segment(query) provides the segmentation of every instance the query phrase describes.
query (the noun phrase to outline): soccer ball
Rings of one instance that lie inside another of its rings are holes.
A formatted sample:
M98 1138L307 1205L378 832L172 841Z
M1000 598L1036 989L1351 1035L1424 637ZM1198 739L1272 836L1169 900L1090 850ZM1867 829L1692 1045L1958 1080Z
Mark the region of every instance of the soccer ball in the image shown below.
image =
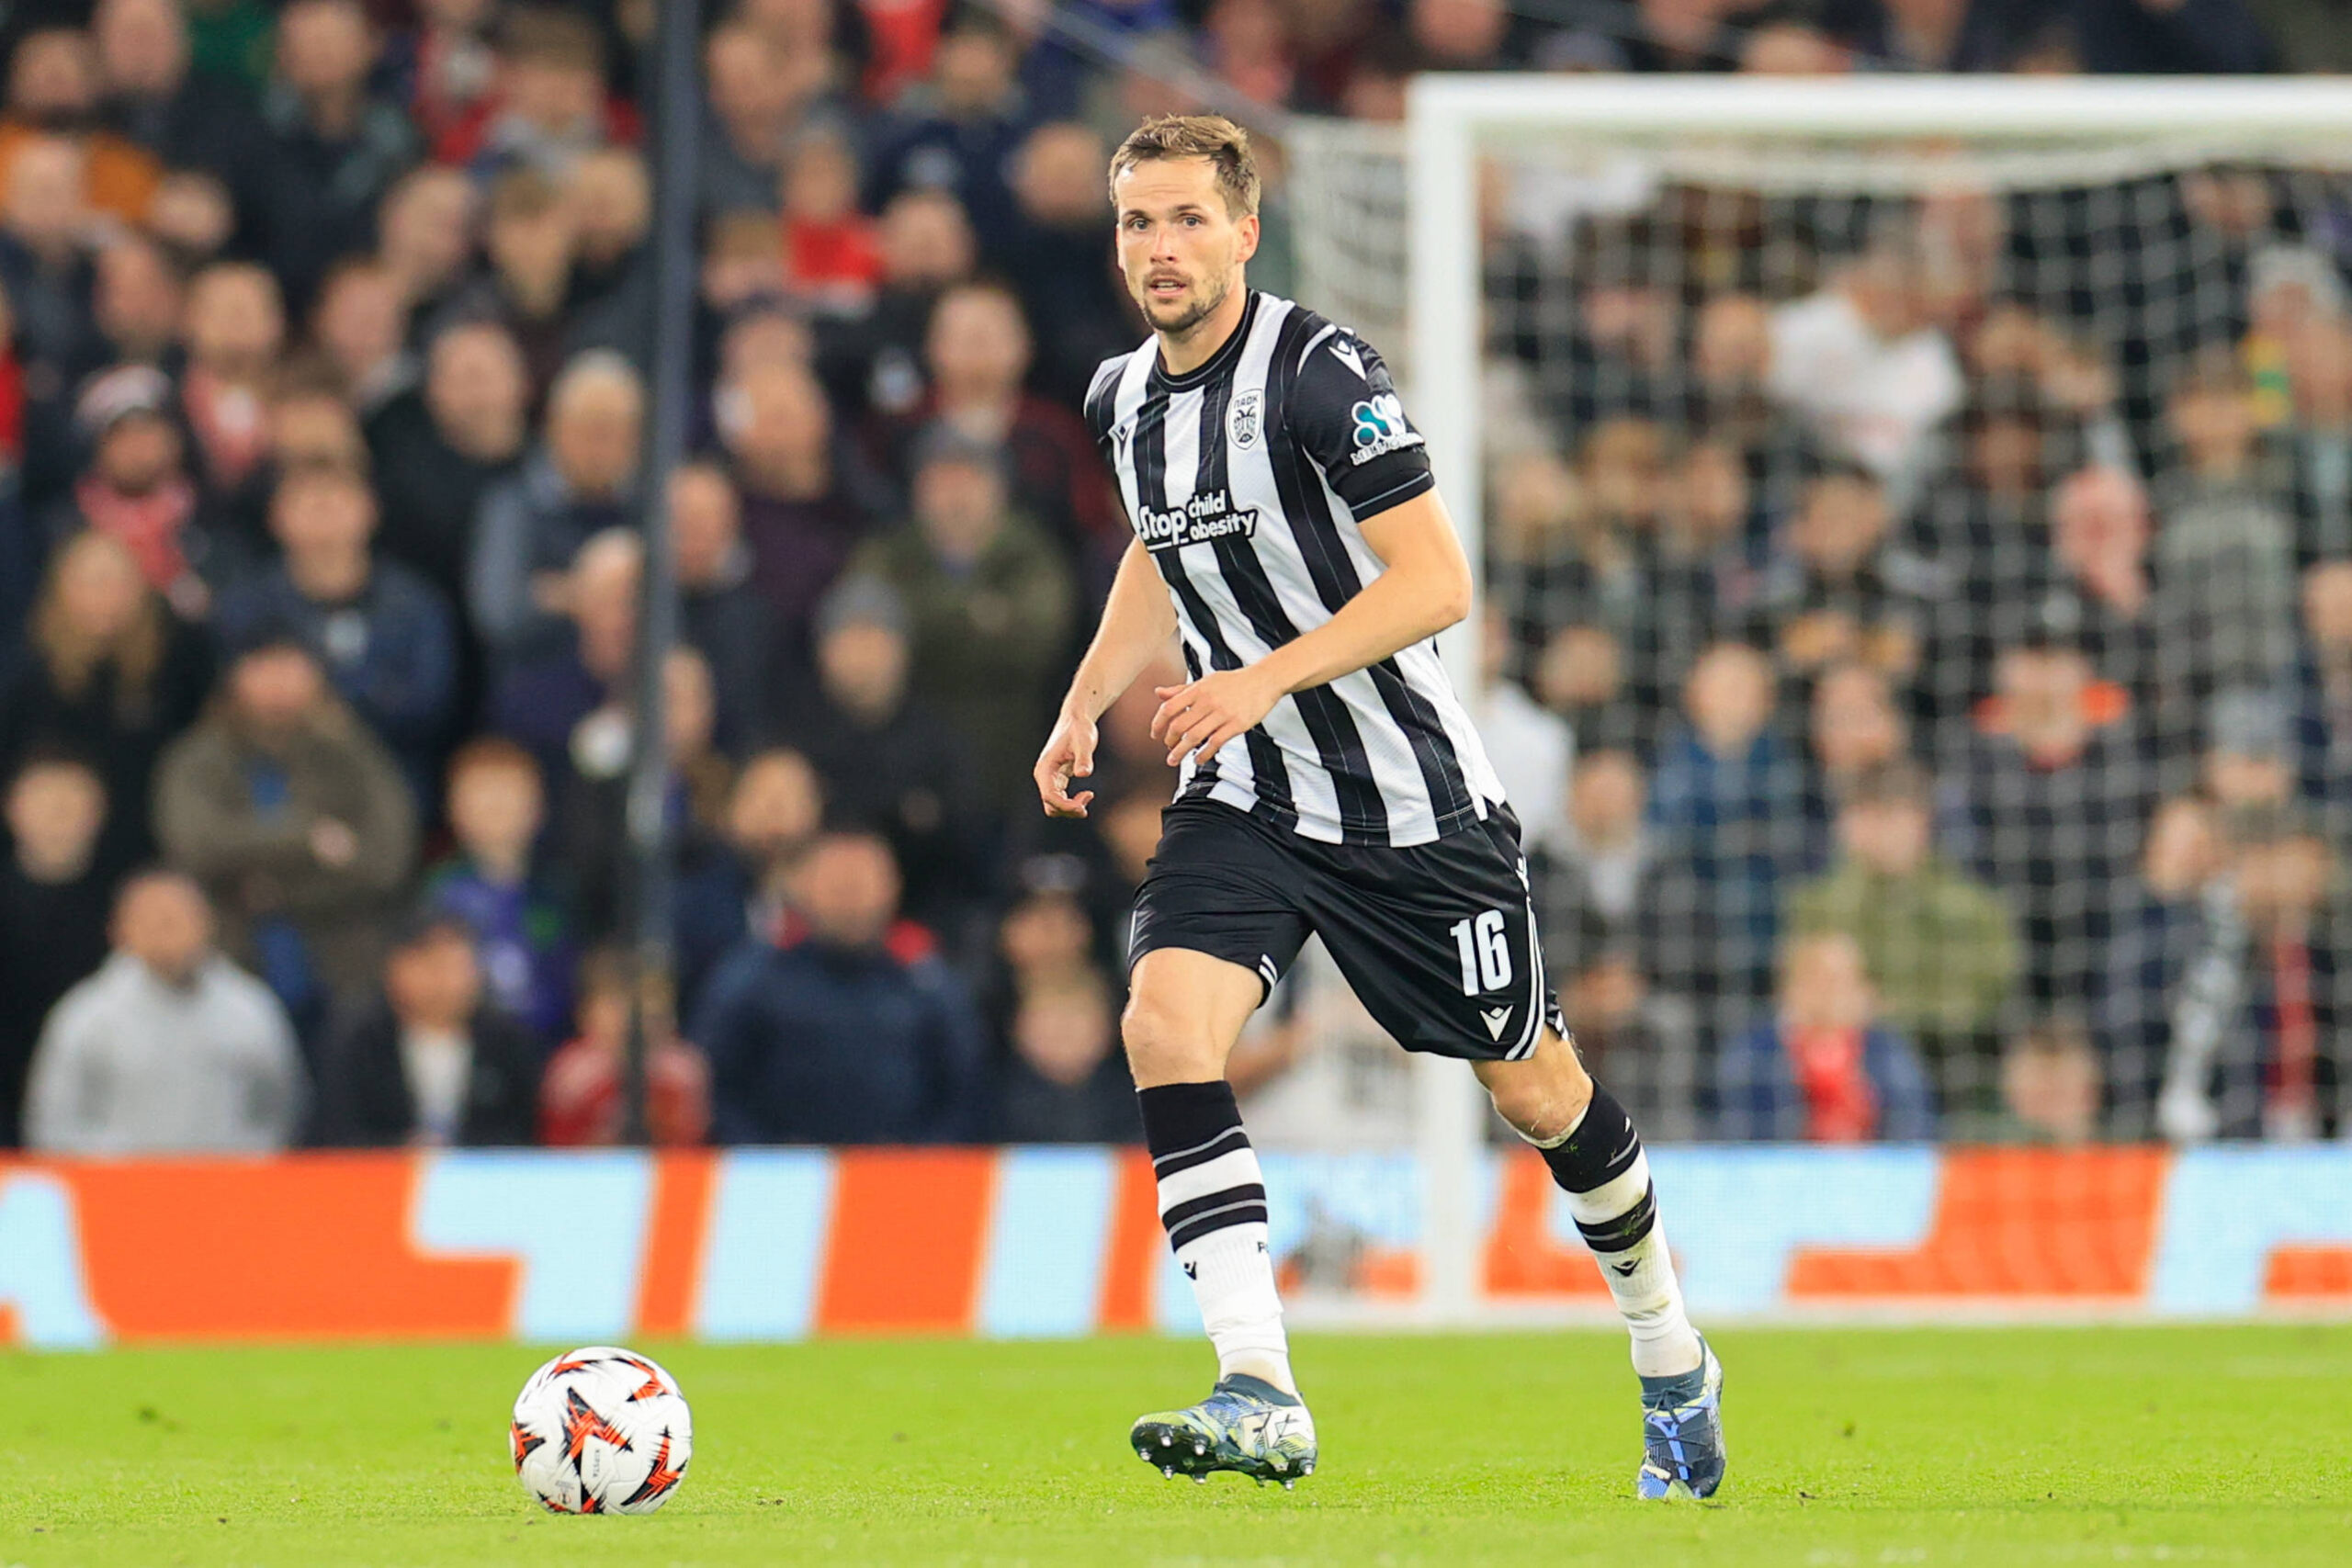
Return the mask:
M553 1359L532 1374L515 1402L509 1437L518 1482L549 1511L563 1514L652 1513L673 1496L688 1466L692 1446L691 1414L674 1379L652 1360L623 1348L590 1347Z

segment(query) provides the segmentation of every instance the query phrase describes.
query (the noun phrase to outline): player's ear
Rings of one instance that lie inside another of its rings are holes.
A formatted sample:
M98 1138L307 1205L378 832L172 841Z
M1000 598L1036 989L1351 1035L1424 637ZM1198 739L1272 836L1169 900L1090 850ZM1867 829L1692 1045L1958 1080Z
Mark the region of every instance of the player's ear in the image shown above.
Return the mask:
M1261 235L1261 219L1257 213L1248 213L1238 219L1236 226L1239 235L1238 261L1245 263L1253 257L1259 247Z

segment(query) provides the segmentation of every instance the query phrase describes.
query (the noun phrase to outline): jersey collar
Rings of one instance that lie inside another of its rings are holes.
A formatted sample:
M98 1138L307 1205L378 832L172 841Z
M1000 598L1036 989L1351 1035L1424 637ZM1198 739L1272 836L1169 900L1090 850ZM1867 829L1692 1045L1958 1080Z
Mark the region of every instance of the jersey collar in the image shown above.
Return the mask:
M1203 385L1224 372L1238 356L1250 335L1262 295L1255 289L1247 292L1244 313L1227 339L1206 362L1182 375L1171 374L1167 368L1156 335L1151 345L1152 363L1151 384L1157 389L1177 393Z

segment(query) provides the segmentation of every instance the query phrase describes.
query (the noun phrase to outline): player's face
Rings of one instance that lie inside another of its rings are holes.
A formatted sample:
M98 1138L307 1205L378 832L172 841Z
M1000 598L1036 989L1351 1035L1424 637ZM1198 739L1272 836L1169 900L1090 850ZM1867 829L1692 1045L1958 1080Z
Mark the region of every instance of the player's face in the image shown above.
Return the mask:
M1210 159L1160 159L1134 166L1119 175L1116 188L1118 255L1129 291L1150 325L1159 333L1182 337L1215 313L1240 283L1243 266L1258 247L1259 220L1253 214L1236 217L1228 210Z

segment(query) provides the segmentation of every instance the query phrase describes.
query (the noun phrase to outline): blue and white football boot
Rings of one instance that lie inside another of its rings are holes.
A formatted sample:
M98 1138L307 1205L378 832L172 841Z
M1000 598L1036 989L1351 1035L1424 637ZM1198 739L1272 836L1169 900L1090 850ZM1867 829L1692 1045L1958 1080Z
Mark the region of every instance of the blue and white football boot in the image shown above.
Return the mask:
M1286 1489L1314 1471L1318 1454L1312 1418L1299 1397L1260 1379L1237 1372L1221 1378L1209 1396L1192 1407L1140 1416L1132 1428L1130 1443L1137 1457L1171 1478L1182 1473L1202 1483L1214 1472L1233 1471L1260 1482L1280 1481Z
M1720 1410L1724 1371L1717 1358L1702 1337L1702 1363L1691 1371L1673 1378L1641 1378L1645 1455L1636 1476L1637 1495L1645 1500L1704 1499L1714 1495L1727 1468Z

